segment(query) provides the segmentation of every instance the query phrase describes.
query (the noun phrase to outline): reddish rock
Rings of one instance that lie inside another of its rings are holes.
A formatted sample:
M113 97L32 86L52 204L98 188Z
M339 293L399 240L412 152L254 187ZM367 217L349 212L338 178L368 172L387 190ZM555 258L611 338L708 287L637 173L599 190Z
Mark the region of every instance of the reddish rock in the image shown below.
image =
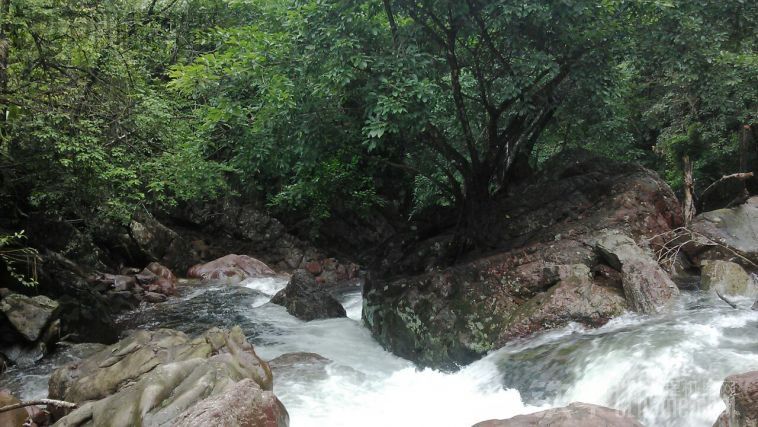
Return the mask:
M168 268L156 262L151 262L145 269L159 277L167 280L176 285L177 279L173 272Z
M230 284L238 284L246 279L271 276L276 274L272 269L262 262L254 258L244 255L237 255L231 254L205 264L195 265L189 269L187 276L193 278L199 278L205 281L210 282Z
M490 420L477 423L472 427L533 427L544 426L567 427L642 427L641 423L620 411L600 406L578 402L574 402L566 407L552 409L531 414L518 416L503 420Z
M727 408L721 415L714 425L714 427L753 427L758 426L758 371L752 371L742 374L732 375L726 378L721 388L721 396L725 403Z
M315 276L319 275L322 271L322 269L321 264L317 261L313 261L306 263L304 267L309 273Z
M47 426L51 424L50 415L49 413L38 406L26 406L25 409L29 418L30 418L32 422L31 427L40 426Z
M221 393L205 399L194 405L176 418L171 426L176 427L219 426L256 427L285 427L289 425L289 416L284 406L271 391L265 391L254 381L250 379L244 379L229 387Z

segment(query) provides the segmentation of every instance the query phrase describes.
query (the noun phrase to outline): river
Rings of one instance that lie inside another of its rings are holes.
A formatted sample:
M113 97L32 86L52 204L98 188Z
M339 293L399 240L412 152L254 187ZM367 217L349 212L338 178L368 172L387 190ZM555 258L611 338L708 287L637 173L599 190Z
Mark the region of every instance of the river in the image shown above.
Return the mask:
M360 322L362 300L359 287L343 289L339 294L349 318L302 322L287 314L282 307L268 303L269 298L286 284L282 279L260 279L246 282L243 286L181 286L179 297L125 314L118 321L124 328L175 328L194 335L214 326L241 325L264 360L289 352L315 352L331 360L325 370L275 377L274 391L288 409L293 427L384 426L468 426L485 419L504 418L579 401L593 403L628 411L647 426L711 426L724 407L718 391L726 375L758 369L758 311L748 310L753 301L736 300L741 309L734 310L717 298L693 292L684 293L666 313L655 316L625 315L596 330L573 325L511 344L454 373L417 369L413 364L380 348ZM79 345L67 347L32 368L12 368L0 378L0 388L8 387L25 399L46 397L48 376L55 367L78 359L89 348Z

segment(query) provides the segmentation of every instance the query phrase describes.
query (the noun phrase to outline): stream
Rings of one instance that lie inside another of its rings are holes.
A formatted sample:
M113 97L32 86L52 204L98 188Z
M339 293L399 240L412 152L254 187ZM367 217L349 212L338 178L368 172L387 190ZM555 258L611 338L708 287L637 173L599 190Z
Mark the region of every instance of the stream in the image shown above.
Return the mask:
M758 311L749 310L753 301L737 300L740 308L736 311L715 297L694 292L683 293L669 312L655 316L625 315L596 330L573 325L510 344L453 374L426 369L420 371L410 362L383 350L361 323L361 287L344 288L337 293L349 318L304 322L287 314L284 308L268 303L269 298L287 283L279 278L249 280L242 286L179 286L180 295L162 304L146 306L118 318L121 326L128 329L172 328L196 335L213 326L228 327L239 324L253 343L258 354L267 361L288 352L314 352L331 360L325 370L275 377L274 391L289 411L292 427L327 426L468 426L487 419L505 418L580 401L607 406L629 412L647 426L711 426L725 406L718 395L721 384L726 375L758 369ZM29 369L12 368L0 378L0 388L9 388L23 399L47 397L47 381L53 369L81 358L92 346L80 344L66 347Z

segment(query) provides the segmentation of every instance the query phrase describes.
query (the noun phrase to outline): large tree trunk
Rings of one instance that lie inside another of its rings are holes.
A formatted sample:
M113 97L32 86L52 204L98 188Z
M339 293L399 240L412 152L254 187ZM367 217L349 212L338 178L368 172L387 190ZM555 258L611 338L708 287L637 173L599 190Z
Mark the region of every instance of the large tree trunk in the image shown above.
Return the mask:
M696 212L694 200L694 187L693 166L689 155L684 155L682 159L683 164L684 182L684 204L683 209L685 225L689 225L694 217Z
M459 252L463 253L475 248L484 249L492 247L496 243L493 239L493 222L496 216L493 211L495 204L490 189L490 176L479 172L465 181L465 197L462 208L456 245Z

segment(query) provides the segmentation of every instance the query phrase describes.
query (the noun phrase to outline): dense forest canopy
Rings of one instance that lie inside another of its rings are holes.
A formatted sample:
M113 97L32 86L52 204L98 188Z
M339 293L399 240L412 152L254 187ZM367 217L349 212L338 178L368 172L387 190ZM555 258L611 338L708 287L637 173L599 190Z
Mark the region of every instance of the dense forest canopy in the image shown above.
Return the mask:
M0 167L6 218L41 213L83 223L126 222L137 209L168 209L180 202L203 200L231 192L264 203L276 212L302 219L314 230L337 209L361 213L386 205L408 218L436 205L453 208L477 240L475 227L491 200L563 148L582 147L621 159L639 161L660 171L675 188L682 188L689 169L699 191L725 174L755 169L758 70L758 4L747 0L495 0L88 0L0 0Z

